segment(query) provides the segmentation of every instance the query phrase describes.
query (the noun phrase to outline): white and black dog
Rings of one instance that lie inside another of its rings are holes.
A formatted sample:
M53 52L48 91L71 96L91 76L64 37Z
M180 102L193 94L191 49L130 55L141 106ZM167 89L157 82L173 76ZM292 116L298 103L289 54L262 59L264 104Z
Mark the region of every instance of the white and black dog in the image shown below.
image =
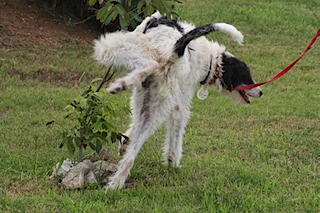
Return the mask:
M223 23L214 23L199 27L174 20L170 20L156 12L155 14L147 18L132 32L116 32L103 35L100 39L95 41L94 51L94 58L106 66L124 70L129 73L110 84L107 90L112 93L116 93L129 87L133 86L133 93L131 99L132 123L126 133L127 139L119 150L124 155L118 166L117 171L110 179L107 189L122 188L138 153L146 140L166 121L167 125L167 133L163 150L164 163L175 167L179 166L182 153L182 139L186 125L190 115L190 106L196 85L200 83L207 87L213 87L223 94L230 96L239 103L250 104L248 96L259 97L263 94L259 87L244 91L233 91L234 88L254 83L251 77L249 68L241 61L225 50L224 46L206 39L203 35L216 31L220 31L229 34L239 43L244 39L242 35L234 26ZM207 95L206 90L202 90L198 96L203 99Z

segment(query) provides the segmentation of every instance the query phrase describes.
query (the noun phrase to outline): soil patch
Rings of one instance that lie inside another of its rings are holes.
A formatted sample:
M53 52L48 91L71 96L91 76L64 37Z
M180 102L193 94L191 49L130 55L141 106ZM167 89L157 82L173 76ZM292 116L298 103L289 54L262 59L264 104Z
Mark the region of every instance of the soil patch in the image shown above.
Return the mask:
M90 26L86 23L77 25L73 27L67 25L68 17L64 17L60 15L56 15L54 16L43 10L43 7L33 3L29 0L1 0L0 7L0 50L9 50L18 48L27 45L43 45L54 46L64 44L75 40L86 43L91 44L94 39L96 39L100 33L96 26Z

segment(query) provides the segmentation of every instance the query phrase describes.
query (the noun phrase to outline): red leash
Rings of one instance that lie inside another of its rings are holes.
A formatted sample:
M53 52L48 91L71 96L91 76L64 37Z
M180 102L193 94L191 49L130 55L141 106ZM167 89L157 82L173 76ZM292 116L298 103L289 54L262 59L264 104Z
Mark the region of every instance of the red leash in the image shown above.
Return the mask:
M316 34L311 41L307 47L301 55L293 62L288 66L285 68L272 78L264 82L257 83L248 85L246 86L235 88L232 90L249 90L256 87L263 85L267 83L269 83L278 79L288 72L305 54L309 51L315 42L318 36L319 38L320 34L320 28L319 28Z

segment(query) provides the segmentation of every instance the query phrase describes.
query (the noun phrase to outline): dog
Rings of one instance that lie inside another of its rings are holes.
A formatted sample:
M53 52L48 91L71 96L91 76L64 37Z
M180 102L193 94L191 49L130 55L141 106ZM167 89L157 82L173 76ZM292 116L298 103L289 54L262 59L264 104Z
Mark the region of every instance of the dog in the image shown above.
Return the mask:
M108 86L107 91L113 93L117 93L130 87L133 88L131 99L132 122L125 134L126 138L120 147L119 151L123 156L114 175L110 177L106 190L112 190L124 187L125 181L134 163L135 158L146 140L166 121L167 132L163 150L164 164L174 167L179 167L182 154L182 139L190 114L190 106L196 87L200 82L203 86L198 93L199 98L204 99L207 95L207 89L211 87L243 104L250 104L249 97L259 97L263 94L260 87L244 91L235 91L234 88L254 83L251 77L249 69L246 64L228 52L224 46L207 39L202 35L220 31L230 35L233 39L239 43L243 42L243 35L234 26L223 23L212 23L199 28L187 23L169 19L159 13L156 13L146 19L132 32L125 32L121 31L102 35L94 44L94 58L100 63L106 66L125 71L127 75L116 80Z

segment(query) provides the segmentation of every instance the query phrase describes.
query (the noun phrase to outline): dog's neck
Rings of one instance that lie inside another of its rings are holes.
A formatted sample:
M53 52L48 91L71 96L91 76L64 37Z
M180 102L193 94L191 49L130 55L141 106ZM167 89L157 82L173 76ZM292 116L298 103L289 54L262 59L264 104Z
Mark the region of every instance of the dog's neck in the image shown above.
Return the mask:
M210 57L210 61L209 70L207 75L204 80L201 81L200 84L203 85L207 83L210 85L213 84L215 84L216 80L221 76L221 68L219 64L220 63L216 63L214 71L212 68L212 57Z

